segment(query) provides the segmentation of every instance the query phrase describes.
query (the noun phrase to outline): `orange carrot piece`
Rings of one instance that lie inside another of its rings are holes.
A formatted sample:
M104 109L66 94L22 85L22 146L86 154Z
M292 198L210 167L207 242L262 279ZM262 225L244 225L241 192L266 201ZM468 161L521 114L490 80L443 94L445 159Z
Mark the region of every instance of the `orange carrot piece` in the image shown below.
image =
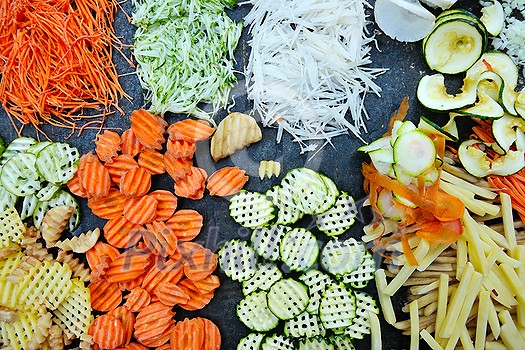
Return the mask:
M118 283L110 282L106 280L101 280L100 282L94 283L90 283L88 287L90 291L91 297L91 307L95 310L103 312L108 312L118 307L122 300L122 292L119 288Z
M157 200L157 211L154 220L159 221L165 221L171 218L177 208L178 200L177 198L172 192L164 190L154 190L148 194Z
M144 271L148 269L152 262L150 254L144 250L135 248L131 248L120 255L109 264L109 268L106 272L107 279L111 282L123 282L132 280L144 273Z
M146 306L150 304L150 300L151 298L149 293L144 289L140 287L136 287L131 290L131 292L125 296L126 301L123 306L127 308L132 312L137 312Z
M168 344L170 337L174 327L174 321L164 332L151 338L147 339L143 339L142 342L145 346L152 348L158 349L162 346ZM170 347L171 349L171 344Z
M77 170L74 175L72 179L67 182L67 186L70 192L75 195L82 198L87 198L88 194L82 184L81 180L79 176L79 172Z
M166 145L166 150L171 153L177 157L188 158L193 158L194 154L196 150L196 143L192 141L182 140L173 140L169 138Z
M408 240L408 235L404 234L401 237L402 249L407 261L410 266L418 266L419 264L413 252L410 247Z
M123 282L119 282L119 288L124 291L130 291L137 287L140 287L142 283L145 276L145 272L144 272L136 278L128 281Z
M164 155L164 159L165 169L172 179L176 181L179 179L184 178L190 173L192 166L192 159L187 157L179 157L173 153L168 151Z
M173 140L199 141L207 139L213 134L215 130L208 122L203 120L186 119L181 121L174 123L168 127L169 138Z
M89 197L100 198L108 195L111 184L110 176L107 170L99 160L97 156L90 152L82 156L79 162L79 174L82 184L86 191Z
M122 153L129 156L134 157L142 151L144 147L136 136L131 129L126 129L121 136L121 147Z
M105 225L103 229L105 239L113 246L119 248L128 248L135 245L140 241L141 237L140 233L136 224L132 223L123 216L114 219L110 219Z
M194 279L193 283L195 286L201 293L205 294L213 292L220 286L220 281L218 276L211 274L210 275L203 279L195 281Z
M97 155L102 162L107 162L111 163L113 158L117 156L117 152L121 150L121 140L120 135L115 132L109 130L105 130L103 134L98 134L95 143L95 151Z
M198 281L202 280L211 275L217 266L217 255L212 252L208 249L202 247L202 248L195 251L189 256L184 256L184 272L186 276L193 281Z
M202 198L204 194L205 186L207 175L204 169L192 166L190 173L187 174L185 178L178 179L175 183L174 188L176 195L180 197L187 198L195 200Z
M178 304L183 304L187 303L190 299L190 297L184 293L182 289L175 284L170 282L162 282L158 287L155 292L160 301L164 304L168 306L174 306Z
M111 188L107 196L102 197L98 198L90 198L88 201L88 206L96 216L105 219L114 219L122 216L124 208L124 202L126 198L118 189Z
M139 311L136 317L134 336L138 342L146 346L150 346L148 341L161 335L174 324L173 318L175 314L171 309L172 308L159 302L154 302L143 308Z
M90 268L90 269L94 270L99 261L99 257L104 255L109 257L110 261L114 260L120 253L117 249L109 244L105 243L99 240L93 247L86 252L86 259Z
M144 147L158 150L162 149L162 145L165 141L164 135L167 124L161 117L154 115L143 109L133 111L130 117L131 123L131 129L140 142Z
M120 191L125 195L129 197L134 197L146 195L149 190L151 186L151 174L142 168L132 168L123 174L120 179Z
M135 315L126 308L124 306L120 306L113 310L108 313L108 314L113 316L120 320L123 326L124 332L124 342L120 345L126 345L130 343L133 334L135 319Z
M148 348L140 344L133 342L132 342L122 347L121 347L115 350L148 350Z
M112 159L114 160L112 163L105 163L104 165L110 175L111 179L115 184L119 185L121 177L128 171L134 168L138 168L139 166L138 164L132 156L126 154L122 154Z
M163 174L165 171L164 158L163 154L155 150L150 149L146 149L139 154L138 162L139 166L143 168L153 175L159 174Z
M176 252L178 243L177 238L173 233L171 229L163 222L153 221L153 222L146 224L146 230L143 231L143 239L145 243L147 248L154 254L162 256L171 256Z
M150 268L147 273L144 279L141 287L150 293L154 293L154 291L158 286L161 282L168 281L175 283L174 281L181 278L179 276L183 274L183 266L182 262L171 259L163 260L165 259L158 259Z
M156 350L171 350L172 348L171 349L171 345L168 341L168 343L162 345L156 348ZM170 334L171 336L171 333Z
M190 209L184 209L175 212L171 218L165 223L173 232L177 237L178 241L185 242L193 240L199 234L201 229L203 225L203 218L201 214L194 210Z
M384 136L389 136L391 135L393 126L395 121L401 121L405 118L409 108L410 107L408 102L409 98L408 96L405 96L402 101L398 109L395 113L391 116L388 129Z
M177 284L190 298L190 299L187 303L179 305L182 308L189 311L194 311L199 310L205 307L210 302L214 295L214 292L206 293L201 293L199 289L194 285L194 282L187 278L182 280Z
M201 318L204 324L204 342L203 346L201 350L220 350L221 344L221 336L219 328L210 320L206 318Z
M116 317L110 314L106 314L97 317L92 325L89 330L89 334L93 335L93 342L103 349L113 349L123 345L125 338L125 331L121 321Z
M145 195L141 197L135 197L129 198L125 201L124 206L124 217L131 222L135 224L145 224L150 222L154 219L156 215L157 205L157 200L153 197L149 195Z
M245 171L240 169L240 168L236 166L234 167L225 167L218 170L213 173L208 179L207 188L209 191L211 196L229 196L234 194L240 191L244 186L249 179L249 177L245 175Z
M173 350L201 350L204 343L204 339L205 335L204 332L205 328L204 323L201 318L188 319L187 317L184 321L180 321L176 323L170 338L170 342Z

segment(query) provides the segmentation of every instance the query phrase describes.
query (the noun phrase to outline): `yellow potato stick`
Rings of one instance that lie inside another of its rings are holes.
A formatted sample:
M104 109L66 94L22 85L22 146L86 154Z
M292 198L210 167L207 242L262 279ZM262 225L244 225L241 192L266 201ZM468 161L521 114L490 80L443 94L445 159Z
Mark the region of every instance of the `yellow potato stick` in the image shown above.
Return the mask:
M411 249L412 249L416 248L419 244L421 240L421 237L415 235L408 238L408 243ZM401 242L397 241L396 242L391 244L387 246L387 250L392 251L396 251L401 252L403 251L403 247ZM406 257L402 262L404 264L406 261ZM404 253L400 255L404 257Z
M443 350L443 348L441 346L431 334L425 329L422 329L420 333L421 338L429 345L432 350Z
M429 316L434 313L435 313L437 309L438 303L437 301L431 303L425 307L424 307L423 311L423 315L425 316Z
M465 324L461 327L460 336L460 340L464 350L475 350L471 337L467 328Z
M513 267L514 268L519 268L522 264L522 262L511 257L505 252L501 252L503 253L499 255L497 261L501 263L505 263Z
M438 303L436 313L435 332L437 340L440 340L439 334L441 334L441 330L445 318L449 294L449 281L448 276L442 274L439 279L438 293Z
M503 342L509 350L521 350L525 349L525 341L522 337L515 325L511 315L508 310L504 310L499 313L499 317L502 324L501 327L501 331L500 335Z
M501 326L499 320L498 315L491 298L489 298L488 301L489 305L488 310L488 323L495 339L498 339L500 335ZM490 294L491 296L491 291L486 291Z
M507 350L507 348L503 342L497 341L487 341L485 345L485 350Z
M449 172L451 166L445 163L444 166L445 171L441 172L441 179L449 183L453 183L457 185L461 188L467 189L480 197L488 199L494 199L497 197L497 193L489 188L486 188L475 185L472 183L455 176Z
M380 322L378 316L374 312L368 311L368 315L370 323L371 331L371 345L370 349L373 350L382 350L382 344L381 329Z
M419 308L418 304L418 300L416 299L409 304L410 322L410 350L419 350L419 333L420 329L419 320L419 316L418 312Z
M430 243L430 248L428 253L420 263L420 264L417 268L418 271L423 271L427 269L435 260L442 252L450 246L450 244L444 243Z
M272 176L279 177L281 170L281 166L280 162L271 160L264 160L260 162L259 167L258 173L261 180L262 180L266 177L271 178Z
M508 249L510 248L506 239L504 235L488 226L484 225L482 225L482 229L483 237L488 237L499 246L503 248Z
M476 331L475 342L474 346L475 350L483 350L485 346L487 328L487 324L489 315L489 309L492 305L490 298L490 293L485 290L481 290L479 294L479 302L477 318L476 323Z
M502 207L501 212L502 210L503 228L505 237L508 243L509 249L514 249L517 245L516 237L516 233L514 227L514 221L512 212L512 208L511 199L509 195L501 191L500 196Z
M487 266L483 240L482 242L479 236L478 229L479 225L472 218L466 210L462 218L462 221L465 227L464 236L467 242L467 251L469 260L473 265L476 271L480 272L484 275L486 275L488 271L486 270Z
M435 281L426 285L418 286L414 286L410 288L410 292L414 295L423 295L428 293L436 289L438 289L439 285L439 281Z
M366 243L374 240L382 236L382 235L386 235L391 233L395 230L397 230L397 223L392 220L386 220L381 223L377 224L374 223L367 225L363 228L364 236L362 236L362 240Z
M466 265L468 259L467 252L467 244L465 239L464 236L460 236L457 242L456 241L457 249L457 256L456 275L456 279L458 279L459 280L461 276Z
M511 291L507 288L505 283L497 276L494 269L492 269L485 278L483 282L483 286L489 291L491 292L491 297L497 301L501 304L508 308L518 304Z
M488 253L486 260L486 271L489 271L493 266L496 262L496 261L503 252L502 248L496 246L489 250Z
M384 317L387 322L392 325L396 323L396 318L392 303L390 296L384 293L384 289L385 289L387 285L385 273L384 269L378 269L375 273L375 278L376 284L378 291L378 297Z

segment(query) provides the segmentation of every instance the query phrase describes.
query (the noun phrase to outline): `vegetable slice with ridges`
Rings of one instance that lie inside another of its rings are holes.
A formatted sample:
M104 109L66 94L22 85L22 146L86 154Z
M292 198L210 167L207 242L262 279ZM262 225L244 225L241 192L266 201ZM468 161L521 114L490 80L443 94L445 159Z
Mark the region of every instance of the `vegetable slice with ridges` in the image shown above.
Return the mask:
M198 318L191 319L185 318L184 321L177 322L173 331L170 338L170 342L173 349L196 350L201 350L205 340L205 332L204 334L205 327L202 319Z
M184 304L179 305L184 309L190 311L194 311L199 310L205 307L210 302L214 295L213 292L206 293L202 293L197 287L190 279L187 278L182 280L177 284L190 298L190 300Z
M245 175L246 171L241 169L237 167L225 167L218 170L213 173L208 179L207 188L209 191L211 196L227 196L232 195L236 193L241 190L249 179L249 177Z
M130 117L131 125L131 129L136 137L138 138L139 142L147 148L162 150L162 145L165 141L164 135L167 124L165 120L158 116L156 116L143 109L133 111Z
M267 292L263 291L252 293L244 297L237 305L236 309L237 315L242 323L252 330L260 332L265 332L274 328L278 325L279 319L269 310L267 302Z
M324 293L320 302L319 315L324 327L331 330L337 334L343 332L345 328L351 325L352 321L356 314L356 301L352 291L346 288L345 284L339 283L332 283Z
M130 293L125 296L126 301L123 306L127 308L133 312L137 312L147 305L149 305L151 297L149 293L144 289L140 287L134 287L130 292Z
M280 258L291 270L298 271L305 271L314 265L319 254L319 248L316 237L309 231L303 228L293 228L292 230L288 231L281 241L280 248Z
M156 295L162 303L168 306L174 306L178 304L185 304L191 299L180 287L173 283L169 282L162 282L158 287L155 292Z
M120 184L120 180L122 176L129 170L140 167L132 156L125 154L121 154L114 158L112 163L105 163L104 165L106 169L107 169L112 181L116 184Z
M219 263L226 275L234 280L242 282L254 275L257 270L257 255L253 248L248 245L246 241L242 241L233 239L225 243L219 251Z
M106 272L107 280L111 282L125 282L133 279L144 273L152 263L152 259L150 254L144 250L133 248L121 254L109 264L109 268Z
M120 320L123 326L124 332L124 340L122 344L126 345L130 343L134 328L135 319L135 315L129 310L123 306L120 306L113 310L108 313L108 314L113 316Z
M263 264L259 264L256 271L254 275L247 280L242 282L242 290L244 295L247 295L255 291L261 290L268 291L271 286L276 282L282 278L282 273L278 267L274 264L268 263Z
M196 200L203 198L204 194L205 186L207 175L205 170L197 167L191 166L190 171L186 176L175 181L174 190L176 195L180 197L192 199Z
M201 350L219 350L221 346L221 336L219 328L210 320L206 318L201 318L204 324L204 342L203 346Z
M203 225L203 218L201 214L194 210L190 209L183 209L177 211L166 221L166 225L170 228L177 237L178 241L190 241L197 237Z
M125 201L123 214L126 219L135 224L145 224L151 222L155 218L157 206L157 202L155 198L149 195L145 195L141 197L135 197L129 198Z
M280 246L282 239L289 230L290 232L290 227L282 225L272 225L268 226L254 229L250 238L254 249L260 256L266 259L274 261L280 257Z
M109 130L105 130L102 134L98 134L95 141L95 151L97 155L102 162L112 162L112 158L117 156L117 152L121 150L121 140L120 135L115 132Z
M155 219L157 221L165 221L170 219L174 213L177 207L178 201L177 197L173 193L169 191L163 190L156 190L149 193L149 196L151 196L157 200L157 209Z
M111 184L111 179L108 171L99 160L97 156L90 152L91 153L84 154L80 159L78 170L83 186L90 197L98 198L103 197L108 195Z
M121 149L123 154L133 157L140 153L145 147L141 144L139 140L133 132L131 128L124 131L121 136Z
M182 140L172 140L170 137L167 141L166 152L169 152L176 156L186 158L193 158L194 154L196 150L196 143L192 141Z
M155 150L149 149L144 149L140 154L138 160L138 165L143 168L147 170L151 175L163 174L165 171L164 158L163 154Z
M93 337L93 342L102 348L113 349L118 347L124 344L125 338L125 331L124 327L121 322L118 318L114 316L109 314L105 314L97 317L93 324L90 328L89 332Z
M287 320L295 317L305 311L309 301L308 288L302 283L291 278L287 278L279 281L272 285L267 294L268 306L274 315L283 320Z
M111 188L108 195L103 197L97 198L90 198L88 201L88 206L92 211L96 215L101 218L106 219L114 219L122 216L124 208L124 202L126 198L118 189Z
M129 197L142 196L146 195L151 187L151 174L142 168L132 168L123 174L120 179L120 191L125 195Z
M133 246L139 242L141 238L141 236L137 229L138 229L137 225L133 223L128 220L123 216L117 218L109 220L105 225L103 229L105 239L113 246L119 248L127 248Z
M122 292L119 287L117 283L111 282L104 280L95 283L91 282L88 287L90 291L91 297L91 307L95 310L103 312L107 312L112 310L118 307L122 300Z
M270 222L275 216L272 202L264 195L260 193L241 190L230 199L230 204L229 208L231 217L243 227L254 228L264 226Z
M208 122L203 120L186 119L174 123L168 127L168 131L170 139L175 140L198 141L204 140L209 138L213 134L215 130Z
M357 207L352 197L346 193L343 192L337 199L333 207L329 209L325 212L316 216L316 226L322 231L329 236L336 236L343 233L355 223L355 218L357 215Z
M138 342L144 345L151 343L147 341L164 334L165 331L171 327L174 323L173 317L175 313L171 311L171 307L165 305L160 302L153 302L139 311L136 317L135 327L135 331L134 335Z

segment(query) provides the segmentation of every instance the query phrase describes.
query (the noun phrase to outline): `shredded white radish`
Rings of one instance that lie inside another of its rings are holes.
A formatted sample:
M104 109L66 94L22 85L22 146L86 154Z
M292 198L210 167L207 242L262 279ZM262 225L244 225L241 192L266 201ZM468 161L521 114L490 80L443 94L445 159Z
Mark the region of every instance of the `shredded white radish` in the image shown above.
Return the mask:
M370 68L370 53L373 36L366 31L368 22L364 8L370 4L363 0L247 0L253 7L244 20L250 25L251 41L251 52L246 71L246 81L248 98L254 101L254 109L261 117L264 126L278 126L277 142L281 140L283 130L289 132L296 142L300 143L302 152L313 151L321 144L326 145L333 137L351 132L361 139L361 133L367 131L365 123L367 116L363 101L367 93L380 94L381 89L374 81L376 76L383 73L386 69Z

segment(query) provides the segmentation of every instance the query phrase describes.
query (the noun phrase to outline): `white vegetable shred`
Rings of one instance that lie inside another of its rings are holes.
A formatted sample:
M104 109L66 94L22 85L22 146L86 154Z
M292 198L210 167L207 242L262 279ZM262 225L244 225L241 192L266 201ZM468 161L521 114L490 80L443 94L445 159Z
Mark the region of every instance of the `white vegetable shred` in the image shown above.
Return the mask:
M261 117L264 126L275 126L279 128L277 142L281 140L283 130L289 132L301 146L302 152L315 150L318 146L330 143L333 137L351 132L358 137L367 130L365 123L367 115L363 102L367 93L379 94L381 89L374 81L375 77L386 70L369 67L372 36L366 29L368 22L364 9L369 4L364 0L247 0L253 7L246 17L252 36L249 62L246 68L246 81L248 98L254 101L254 109Z

